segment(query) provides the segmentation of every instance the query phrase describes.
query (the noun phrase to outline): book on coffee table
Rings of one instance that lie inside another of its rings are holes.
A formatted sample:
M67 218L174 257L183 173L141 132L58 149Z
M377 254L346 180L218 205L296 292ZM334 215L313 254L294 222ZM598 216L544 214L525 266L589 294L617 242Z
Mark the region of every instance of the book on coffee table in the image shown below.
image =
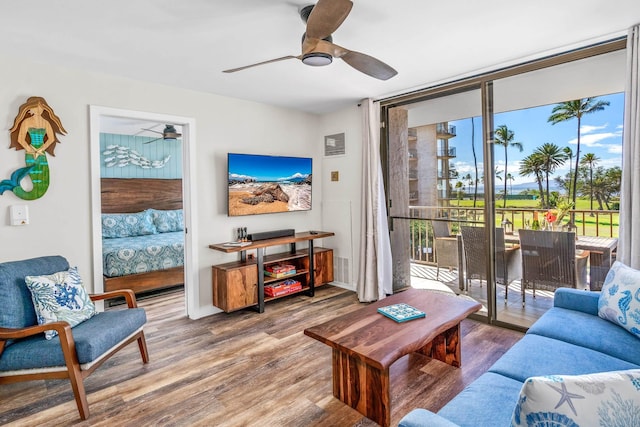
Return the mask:
M390 318L397 322L404 322L415 319L422 318L426 316L425 312L419 310L407 304L403 303L398 303L400 304L395 304L378 308L377 311L385 316Z

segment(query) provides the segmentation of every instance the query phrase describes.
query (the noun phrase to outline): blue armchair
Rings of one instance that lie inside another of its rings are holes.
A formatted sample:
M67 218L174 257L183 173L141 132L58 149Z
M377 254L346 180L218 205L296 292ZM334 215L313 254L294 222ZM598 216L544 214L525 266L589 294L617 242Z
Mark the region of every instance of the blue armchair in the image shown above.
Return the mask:
M137 307L134 293L128 289L89 296L93 301L124 296L128 309L101 312L72 328L67 322L59 321L39 326L30 292L25 283L25 277L29 275L47 275L69 269L69 264L65 258L58 256L47 256L19 261L0 263L0 384L43 379L70 379L81 420L89 418L89 410L83 380L112 355L128 344L137 341L143 363L148 363L149 359L143 329L146 319L145 310ZM44 331L53 329L59 334L52 339L45 339Z

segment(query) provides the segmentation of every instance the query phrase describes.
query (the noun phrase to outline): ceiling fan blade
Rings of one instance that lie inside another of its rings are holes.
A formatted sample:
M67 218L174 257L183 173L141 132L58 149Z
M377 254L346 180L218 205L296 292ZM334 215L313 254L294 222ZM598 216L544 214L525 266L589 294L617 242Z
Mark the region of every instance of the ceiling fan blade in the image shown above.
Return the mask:
M162 140L165 139L161 137L159 138L158 138L151 140L148 141L143 143L143 144L147 144L158 141L158 140Z
M370 76L382 80L387 80L396 75L397 71L388 65L377 59L368 55L358 52L350 50L330 42L323 40L319 40L315 46L314 51L330 54L335 58L341 58L351 66L357 70Z
M299 56L287 55L289 56L286 56L261 62L249 65L231 69L225 70L222 71L225 73L231 73L258 66L290 59L301 59L301 57Z
M306 33L307 37L315 39L323 39L329 36L339 27L349 14L353 5L352 0L318 0L316 4L313 8L308 18Z
M392 67L377 59L368 55L354 51L349 51L341 57L345 62L357 70L370 76L382 80L387 80L396 75L397 71Z
M147 131L153 132L159 134L163 134L163 132L158 131L151 129L146 128L142 128L142 130Z

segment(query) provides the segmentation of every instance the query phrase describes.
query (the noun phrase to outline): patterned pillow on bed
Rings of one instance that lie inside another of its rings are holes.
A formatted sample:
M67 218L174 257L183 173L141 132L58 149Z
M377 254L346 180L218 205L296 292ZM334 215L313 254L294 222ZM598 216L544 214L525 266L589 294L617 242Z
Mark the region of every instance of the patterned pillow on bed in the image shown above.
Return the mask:
M135 213L109 214L102 214L102 236L105 238L116 238L140 236L145 235L156 234L157 230L153 222L151 212L147 209L146 211Z
M184 222L182 209L170 210L166 210L148 209L151 213L154 225L159 233L182 231L184 230Z

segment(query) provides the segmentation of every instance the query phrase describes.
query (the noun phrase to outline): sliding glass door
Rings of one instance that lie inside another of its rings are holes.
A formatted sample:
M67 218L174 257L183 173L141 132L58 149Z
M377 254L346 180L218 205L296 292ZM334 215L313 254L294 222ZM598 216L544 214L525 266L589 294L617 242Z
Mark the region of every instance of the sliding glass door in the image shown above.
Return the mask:
M385 132L382 145L389 210L394 271L394 289L410 287L461 295L483 303L481 314L493 323L507 324L526 329L552 305L553 291L560 286L598 290L615 255L618 214L625 54L623 41L613 42L426 91L382 102ZM543 256L543 249L555 245L553 250ZM533 233L529 231L548 231L555 234Z
M506 236L507 246L519 247L522 274L511 275L509 283L497 283L497 320L526 327L553 305L553 293L559 287L599 290L612 259L612 250L617 236L623 120L625 51L617 51L568 63L494 80L494 144L496 168L496 218L503 223L508 223L511 233Z
M386 116L388 135L387 146L389 211L391 219L391 240L394 263L394 281L396 288L412 287L453 294L468 292L468 283L463 276L464 250L461 237L461 226L480 225L484 222L484 161L482 127L482 94L479 86L475 85L435 97L388 108ZM481 315L487 316L486 304L486 285L475 298L485 302Z

